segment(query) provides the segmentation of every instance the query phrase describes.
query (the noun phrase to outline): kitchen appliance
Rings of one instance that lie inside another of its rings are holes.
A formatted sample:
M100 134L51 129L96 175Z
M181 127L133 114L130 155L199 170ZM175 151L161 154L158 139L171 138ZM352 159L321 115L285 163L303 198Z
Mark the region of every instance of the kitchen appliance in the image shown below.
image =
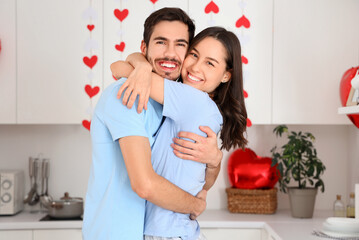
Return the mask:
M24 206L23 202L24 196L24 187L25 181L24 176L24 172L20 170L0 170L0 215L13 215L23 210Z
M63 219L80 218L83 213L83 199L81 198L74 198L70 197L68 192L66 192L63 197L59 200L53 200L44 196L40 197L40 200L43 205L48 209L48 215L53 218Z

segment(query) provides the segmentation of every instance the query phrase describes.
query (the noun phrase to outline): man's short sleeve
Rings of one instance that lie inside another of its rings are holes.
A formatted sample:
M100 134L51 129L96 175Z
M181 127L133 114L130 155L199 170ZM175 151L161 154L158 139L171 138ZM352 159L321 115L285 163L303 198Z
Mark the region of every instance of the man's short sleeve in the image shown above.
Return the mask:
M118 85L112 89L105 102L104 111L104 118L103 120L109 131L112 137L113 141L123 137L130 136L140 136L149 137L145 128L145 111L143 111L139 114L136 110L136 105L139 103L137 98L133 107L129 110L122 102L122 98L117 100L117 93L121 85Z

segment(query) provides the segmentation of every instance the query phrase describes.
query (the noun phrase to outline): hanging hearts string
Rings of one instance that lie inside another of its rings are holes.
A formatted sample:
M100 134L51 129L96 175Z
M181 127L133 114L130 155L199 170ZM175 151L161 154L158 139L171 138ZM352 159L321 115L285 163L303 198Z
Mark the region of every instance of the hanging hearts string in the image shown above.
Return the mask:
M149 0L154 4L159 0Z
M123 42L119 43L121 44L116 44L115 47L115 49L121 52L123 52L125 47L125 43Z
M206 14L210 14L208 13L212 12L216 14L219 12L219 8L216 3L215 4L212 0L210 3L208 3L204 10Z
M88 30L91 32L95 27L95 26L91 24L92 25L88 24L90 25L87 25Z
M249 28L250 26L250 22L243 14L243 16L239 18L236 22L235 26L238 28L242 27L242 26L246 28Z
M85 91L88 95L91 98L96 95L97 95L100 89L98 86L93 87L90 85L86 85L85 87Z
M114 43L114 50L118 51L115 54L120 53L120 56L118 60L119 60L123 59L122 54L124 53L126 45L125 41L123 41L123 37L125 37L125 32L123 28L123 22L126 21L126 20L130 13L128 9L124 8L123 10L122 7L122 0L120 0L120 8L118 9L114 9L114 14L117 24L119 23L120 28L118 29L117 30L117 34L119 37L119 42ZM154 4L155 4L156 1L150 1ZM113 79L117 80L116 78Z
M98 94L101 89L97 86L93 86L93 82L94 76L93 68L96 66L98 59L97 55L93 54L94 50L98 50L98 42L92 38L92 33L95 29L95 25L91 22L97 19L97 14L96 10L92 8L92 0L89 1L90 6L83 12L83 19L90 21L86 26L89 34L89 37L84 45L85 52L89 52L90 57L86 56L82 58L83 62L90 70L87 74L87 78L88 82L85 86L84 89L90 100L90 104L85 113L90 116L90 120L86 120L86 119L82 121L82 125L85 129L90 130L92 114L92 98Z
M90 131L91 121L85 120L83 120L82 123L83 127Z
M115 17L121 22L127 17L129 13L128 9L125 9L121 11L122 10L116 9L115 8L114 13Z
M248 64L248 60L245 56L241 56L242 60L243 65L244 64Z
M90 68L92 69L96 64L98 59L96 55L92 56L91 58L87 57L84 57L83 60L84 64Z
M247 57L243 55L247 55L245 54L244 54L246 49L245 47L249 41L250 37L249 36L244 34L244 28L249 29L251 24L249 20L248 19L244 14L245 10L246 10L247 4L245 1L242 0L238 2L238 6L240 7L241 11L241 16L235 23L235 25L239 32L236 33L241 45L241 50L242 54L241 59L242 60L243 76L244 86L246 86L247 76L244 76L244 72L245 72L249 71L245 69L245 65L248 65L249 61ZM252 126L252 122L248 116L247 121L247 127L251 127ZM247 99L248 95L247 91L243 91L245 99Z

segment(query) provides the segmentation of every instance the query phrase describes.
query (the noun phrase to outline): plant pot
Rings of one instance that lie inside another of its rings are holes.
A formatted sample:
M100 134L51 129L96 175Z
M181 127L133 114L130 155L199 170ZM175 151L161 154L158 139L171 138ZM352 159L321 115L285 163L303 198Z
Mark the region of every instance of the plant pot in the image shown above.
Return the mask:
M317 192L317 188L308 188L302 189L291 187L289 187L288 190L290 200L290 204L292 217L297 218L312 218L313 216L315 201Z

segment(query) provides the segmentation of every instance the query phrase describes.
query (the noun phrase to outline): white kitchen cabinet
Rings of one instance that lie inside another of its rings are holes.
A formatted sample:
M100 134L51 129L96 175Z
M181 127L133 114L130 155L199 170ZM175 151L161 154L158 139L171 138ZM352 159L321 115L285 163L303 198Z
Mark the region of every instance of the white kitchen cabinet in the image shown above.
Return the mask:
M34 230L33 233L33 240L62 240L66 239L77 240L82 240L82 233L81 229L68 229L64 230Z
M201 228L201 232L205 235L208 240L229 239L234 240L238 239L239 240L262 240L261 235L262 237L261 229L250 229L220 228Z
M0 124L9 124L16 123L16 1L12 0L0 0L0 39L1 43L0 60Z
M103 67L102 58L102 38L103 32L102 9L102 1L94 1L82 0L76 1L68 0L58 1L36 0L31 1L25 0L17 0L17 97L18 123L39 123L46 124L51 123L79 124L90 115L91 109L95 104L100 94L95 95L91 101L85 90L85 85L99 86L102 91L102 71ZM96 64L91 68L86 66L83 60L84 56L90 58L95 55L98 59ZM94 28L91 32L86 26L94 24Z
M314 0L274 0L274 7L273 65L273 124L283 123L290 124L344 124L349 122L346 116L337 114L337 109L341 105L339 95L339 84L342 76L347 69L358 65L359 32L353 30L359 21L359 0Z
M5 240L33 240L32 237L32 231L30 230L1 230L0 233L0 239Z

